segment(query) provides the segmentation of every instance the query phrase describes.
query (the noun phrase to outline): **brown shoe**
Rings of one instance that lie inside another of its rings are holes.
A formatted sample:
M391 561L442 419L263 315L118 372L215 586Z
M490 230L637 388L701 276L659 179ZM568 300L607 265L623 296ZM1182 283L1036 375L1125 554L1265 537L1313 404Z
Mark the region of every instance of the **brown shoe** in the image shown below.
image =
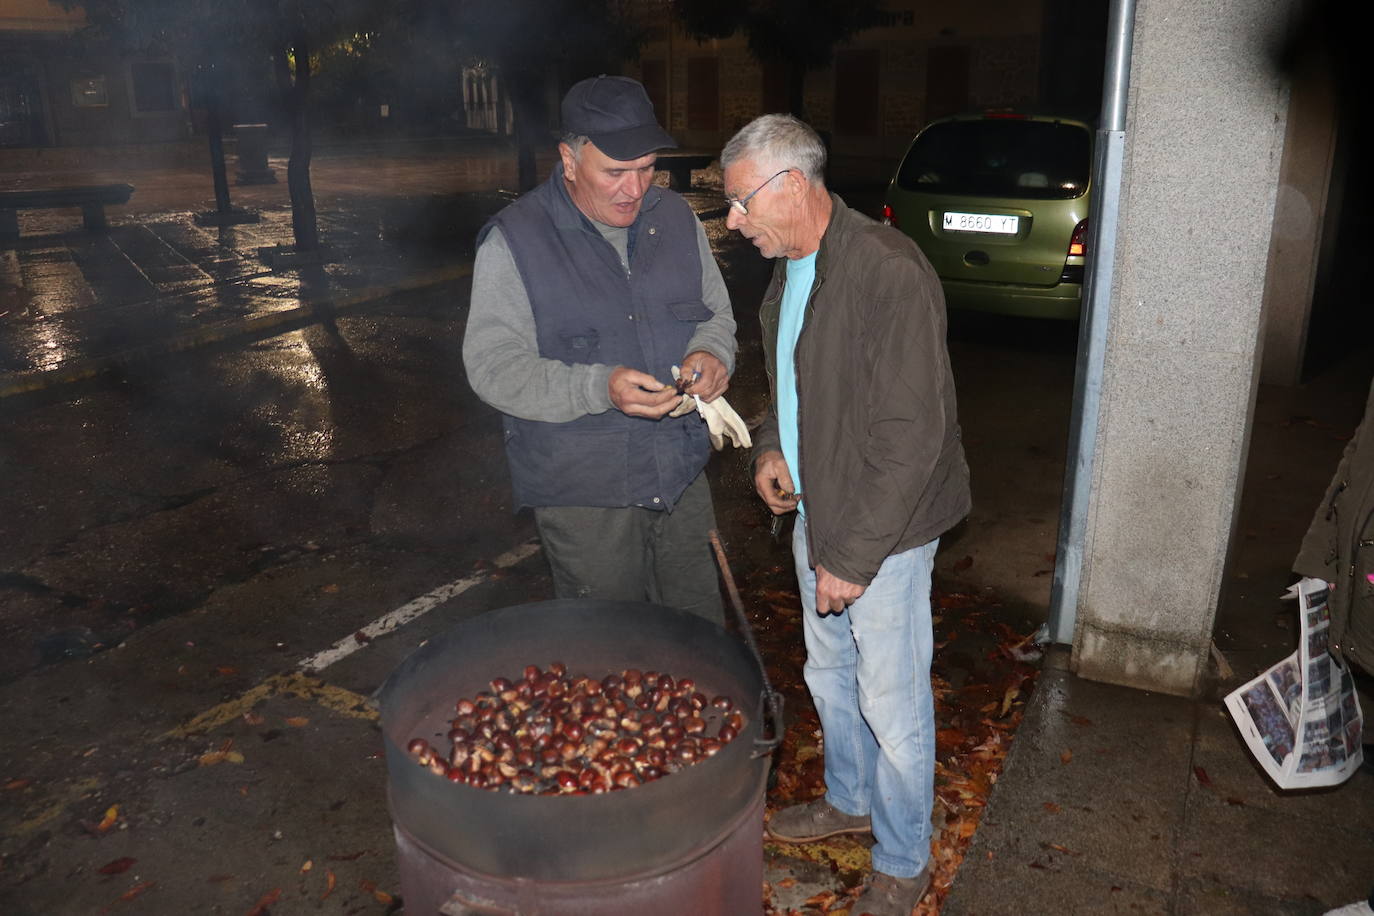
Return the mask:
M810 842L842 834L862 834L871 832L871 821L868 815L857 816L845 814L822 798L810 803L792 806L776 813L769 822L767 829L769 835L779 841L793 843Z
M928 866L913 878L899 878L877 871L871 873L866 881L863 892L850 910L851 916L909 916L914 908L927 893L931 880Z

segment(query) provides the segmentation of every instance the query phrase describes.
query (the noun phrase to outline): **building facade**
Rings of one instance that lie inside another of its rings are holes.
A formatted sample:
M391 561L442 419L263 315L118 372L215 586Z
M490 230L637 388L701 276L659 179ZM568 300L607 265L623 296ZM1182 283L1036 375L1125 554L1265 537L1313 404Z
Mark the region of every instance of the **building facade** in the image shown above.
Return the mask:
M124 54L113 44L91 35L81 11L67 11L49 0L6 0L0 11L0 147L19 148L151 143L185 139L192 132L185 81L172 59Z

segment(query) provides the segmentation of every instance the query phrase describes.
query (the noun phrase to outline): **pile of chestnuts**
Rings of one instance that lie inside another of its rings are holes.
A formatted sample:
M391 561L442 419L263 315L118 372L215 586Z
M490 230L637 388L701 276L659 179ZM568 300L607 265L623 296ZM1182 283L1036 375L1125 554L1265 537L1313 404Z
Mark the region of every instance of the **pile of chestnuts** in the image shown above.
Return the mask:
M676 678L664 673L629 669L597 679L582 675L570 676L564 664L553 661L545 670L527 665L520 680L494 677L488 690L456 702L446 751L420 736L410 741L407 750L417 763L452 782L514 794L567 795L598 794L642 785L715 755L741 732L745 719L728 696L706 697L690 677Z

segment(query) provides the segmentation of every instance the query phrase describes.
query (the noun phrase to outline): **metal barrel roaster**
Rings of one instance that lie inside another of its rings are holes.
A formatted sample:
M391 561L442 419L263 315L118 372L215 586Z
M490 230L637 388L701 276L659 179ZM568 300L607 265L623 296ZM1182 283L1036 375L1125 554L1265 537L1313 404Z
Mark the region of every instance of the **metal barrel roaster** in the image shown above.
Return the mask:
M761 912L763 799L770 749L778 743L777 709L755 651L722 628L692 614L652 604L587 599L546 601L490 611L465 621L413 652L378 691L388 769L388 799L397 843L402 892L408 916L497 914L531 916L559 914L725 916ZM455 700L484 690L494 677L516 677L527 665L546 666L557 660L570 672L597 678L632 667L694 678L707 695L728 695L748 714L741 733L714 756L643 785L598 795L560 796L520 795L455 784L419 765L405 750L411 738L422 737L441 747L451 724Z

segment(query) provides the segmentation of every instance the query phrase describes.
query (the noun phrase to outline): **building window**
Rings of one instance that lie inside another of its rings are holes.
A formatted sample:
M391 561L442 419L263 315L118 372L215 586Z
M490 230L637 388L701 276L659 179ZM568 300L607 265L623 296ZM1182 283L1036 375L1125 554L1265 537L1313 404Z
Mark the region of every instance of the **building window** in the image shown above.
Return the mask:
M715 131L719 129L719 70L718 59L713 57L689 58L687 69L688 92L687 109L687 126L689 130Z
M178 109L174 66L169 62L139 62L130 65L130 71L134 109L135 113L160 113L174 111Z
M879 78L879 52L875 50L854 50L837 54L835 60L835 83L834 124L836 134L854 136L876 136L879 132L880 99Z
M71 90L72 104L76 107L108 107L108 97L106 85L106 79L104 75L98 76L77 77L71 80Z

